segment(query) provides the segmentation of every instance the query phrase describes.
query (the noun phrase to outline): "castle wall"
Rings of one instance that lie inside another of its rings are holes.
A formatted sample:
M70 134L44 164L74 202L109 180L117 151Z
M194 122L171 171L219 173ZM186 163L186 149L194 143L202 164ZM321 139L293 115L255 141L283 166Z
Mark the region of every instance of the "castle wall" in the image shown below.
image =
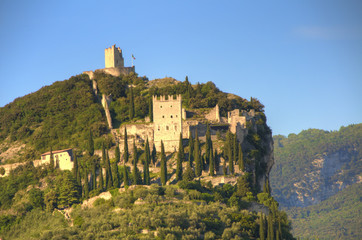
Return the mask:
M165 96L161 96L158 100L157 96L153 96L153 110L154 132L154 138L156 149L161 150L161 140L163 141L165 149L168 152L173 151L178 149L180 133L182 132L182 102L181 95L178 95L175 100L172 96L168 96L168 100Z
M205 115L205 118L210 121L213 122L219 123L221 121L220 118L219 108L218 103L209 113Z
M105 94L102 94L102 105L105 111L107 122L110 129L112 129L113 128L111 115L109 109L109 104L111 103L112 99L111 100L110 96L106 96Z

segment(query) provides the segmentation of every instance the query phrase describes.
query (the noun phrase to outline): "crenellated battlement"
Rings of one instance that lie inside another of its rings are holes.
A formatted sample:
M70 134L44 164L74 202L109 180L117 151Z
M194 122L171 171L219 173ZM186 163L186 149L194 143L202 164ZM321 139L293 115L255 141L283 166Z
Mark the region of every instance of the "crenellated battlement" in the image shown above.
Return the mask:
M157 96L153 96L153 100L154 104L156 102L181 102L181 94L175 96L173 95L167 95L169 96L165 95Z

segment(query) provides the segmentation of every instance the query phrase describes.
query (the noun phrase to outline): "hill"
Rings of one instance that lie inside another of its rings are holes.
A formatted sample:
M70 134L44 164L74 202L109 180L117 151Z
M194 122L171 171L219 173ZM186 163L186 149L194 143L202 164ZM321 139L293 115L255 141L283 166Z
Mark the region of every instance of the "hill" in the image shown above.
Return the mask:
M287 210L288 216L291 217L293 225L293 232L295 236L299 236L305 238L332 239L362 239L362 234L361 229L362 223L361 219L362 209L361 197L362 191L362 183L356 183L347 187L328 199L315 205L302 208L291 208Z
M43 87L38 91L16 99L0 109L0 163L4 163L21 162L31 160L38 159L41 153L49 151L51 147L54 149L62 149L71 146L83 148L83 143L87 133L91 128L96 138L107 132L107 128L103 109L93 92L91 83L87 75L78 75L67 80L56 82L50 86ZM7 150L11 151L12 147L24 144L23 147L14 154L8 155L4 154Z
M275 165L270 174L272 194L285 210L293 216L294 233L304 237L323 236L331 236L336 237L336 228L345 234L351 239L358 235L355 230L360 224L355 213L361 212L361 206L354 197L362 194L361 189L357 183L361 181L362 165L362 123L339 128L340 130L331 132L314 129L303 131L299 134L291 134L287 137L278 135L273 137L275 143L274 147ZM351 216L356 217L354 223L346 224ZM294 214L298 206L299 214ZM331 207L331 203L335 204L335 207ZM333 216L333 220L327 217ZM322 228L324 234L320 233Z
M234 239L247 238L254 239L267 235L287 239L294 239L290 233L290 224L285 214L278 210L278 203L270 196L268 180L269 170L273 164L271 130L267 125L262 104L255 97L249 100L222 92L211 82L192 85L186 77L184 82L175 81L171 78L152 81L133 73L117 77L96 71L92 80L85 74L52 85L17 100L1 109L3 114L0 123L2 128L0 145L7 152L12 152L14 156L3 155L2 163L14 162L18 160L27 162L11 170L9 175L0 179L0 235L8 239L34 238L53 239L108 239L112 237L121 238L126 236L130 239L150 238L167 239ZM190 122L199 123L187 140L180 138L178 151L159 151L144 141L140 141L140 132L134 132L129 154L127 135L119 129L126 126L148 126L152 120L151 97L155 95L182 95L182 106L191 116ZM62 171L51 150L49 163L36 168L33 163L39 153L58 148L73 148L73 171ZM239 136L232 133L227 122L227 112L234 111L236 119L246 119ZM109 200L97 200L93 209L83 209L78 205L90 198L109 192L113 195ZM224 122L214 124L205 116L216 108ZM23 145L33 151L33 155L16 154L15 148ZM151 212L158 214L153 218L143 218ZM20 134L25 127L27 134ZM34 226L34 219L39 224ZM29 102L34 104L35 110Z

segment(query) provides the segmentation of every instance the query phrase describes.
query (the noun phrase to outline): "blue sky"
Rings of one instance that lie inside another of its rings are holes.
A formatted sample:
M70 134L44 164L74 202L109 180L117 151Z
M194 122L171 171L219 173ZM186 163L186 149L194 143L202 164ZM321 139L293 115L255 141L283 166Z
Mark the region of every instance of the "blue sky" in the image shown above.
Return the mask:
M172 1L33 1L1 0L0 5L0 106L4 106L16 98L35 91L56 81L63 80L87 70L92 70L104 67L104 49L114 44L122 48L126 66L131 64L131 54L135 55L136 72L141 76L146 75L150 80L169 76L184 81L186 74L192 83L212 81L223 91L233 93L245 98L256 97L264 104L268 122L275 134L297 133L304 129L317 128L328 130L338 130L340 126L362 122L362 1L317 1Z

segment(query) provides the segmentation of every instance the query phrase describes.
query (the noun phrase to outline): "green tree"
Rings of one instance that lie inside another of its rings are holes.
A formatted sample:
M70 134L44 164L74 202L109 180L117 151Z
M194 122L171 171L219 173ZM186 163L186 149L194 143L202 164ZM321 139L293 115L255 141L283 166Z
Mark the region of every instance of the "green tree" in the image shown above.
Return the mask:
M127 163L129 159L128 145L128 141L127 130L125 126L124 133L124 162Z
M123 169L123 176L124 180L123 178L124 183L124 187L127 189L129 185L129 180L127 168L124 162Z
M139 180L139 171L137 166L138 158L137 148L135 143L135 139L133 142L133 174L132 172L133 181L134 185L138 185L140 183Z
M192 134L193 133L189 132L189 160L191 167L192 167L194 152L194 140L192 136Z
M239 144L238 153L238 159L239 171L241 172L245 170L245 164L244 162L242 149L241 144Z
M150 185L150 177L149 168L149 164L151 161L150 150L148 138L147 137L145 148L145 154L144 169L143 174L144 172L144 185Z
M206 164L210 164L210 158L209 160L210 152L212 153L213 149L212 148L212 142L211 138L210 127L208 123L207 125L206 138L205 149L206 147L205 152L205 156Z
M164 147L163 141L161 139L161 183L163 186L166 185L167 179L167 165L165 152Z
M202 173L201 152L200 154L200 144L198 136L198 132L196 129L195 142L194 154L195 168L195 173L196 177L200 177Z
M215 162L214 160L213 153L214 152L210 151L209 162L210 162L209 167L209 172L210 176L214 176L215 171L214 166L214 162Z
M238 144L236 134L235 134L233 138L233 163L236 164L238 163L237 159L238 160L237 156L238 158Z
M79 172L78 167L78 161L76 153L74 153L73 160L73 168L72 170L74 178L76 179L79 184L78 177Z
M103 169L102 164L100 164L99 173L99 187L102 192L104 189L104 182Z
M119 188L120 186L120 176L119 174L117 162L113 162L112 165L112 169L113 183L113 187L115 188Z
M265 240L265 235L264 224L265 224L264 222L264 218L263 213L260 213L260 216L259 221L260 219L259 226L259 232L260 240Z
M113 184L112 170L111 169L109 157L108 151L107 150L106 157L106 189L108 190L112 188Z
M182 137L182 133L180 133L179 145L179 149L177 157L177 161L176 174L176 180L178 181L182 180L182 162L183 162L185 157L184 154L183 142Z
M52 146L50 149L50 169L53 170L54 170L55 162L54 163L54 158L52 150Z
M117 142L115 150L115 160L116 164L120 163L120 152L119 145Z
M44 201L46 208L46 209L48 212L52 212L57 205L57 201L58 195L55 189L54 188L50 188L45 194L44 197Z
M75 203L78 203L79 201L80 196L79 192L79 188L73 175L69 172L65 171L62 175L61 181L60 182L58 202L58 207L60 208L64 208L69 207Z
M153 145L151 156L152 158L152 162L154 166L155 167L156 167L157 157L156 159L157 154L154 142Z
M91 130L89 130L88 141L88 154L91 156L95 155L94 154L94 144L93 135Z
M129 104L129 119L132 120L134 118L135 114L134 99L133 91L133 87L130 88L130 92L129 97L130 95Z
M233 159L234 161L232 154L232 136L230 131L228 131L227 136L227 156L229 164L229 170L230 174L234 174L234 163Z
M28 192L29 196L29 201L33 208L43 208L44 204L43 192L38 188L33 188Z
M93 156L93 158L91 158L92 164L92 190L93 190L97 188L97 177L96 172L97 168L96 170L97 166L96 168L97 162L96 160Z
M84 171L84 185L83 190L84 188L84 193L83 197L86 199L90 198L89 197L89 186L88 175L88 171L86 168Z
M273 223L272 214L269 214L267 220L268 218L268 232L267 239L270 240L274 240L274 232Z

